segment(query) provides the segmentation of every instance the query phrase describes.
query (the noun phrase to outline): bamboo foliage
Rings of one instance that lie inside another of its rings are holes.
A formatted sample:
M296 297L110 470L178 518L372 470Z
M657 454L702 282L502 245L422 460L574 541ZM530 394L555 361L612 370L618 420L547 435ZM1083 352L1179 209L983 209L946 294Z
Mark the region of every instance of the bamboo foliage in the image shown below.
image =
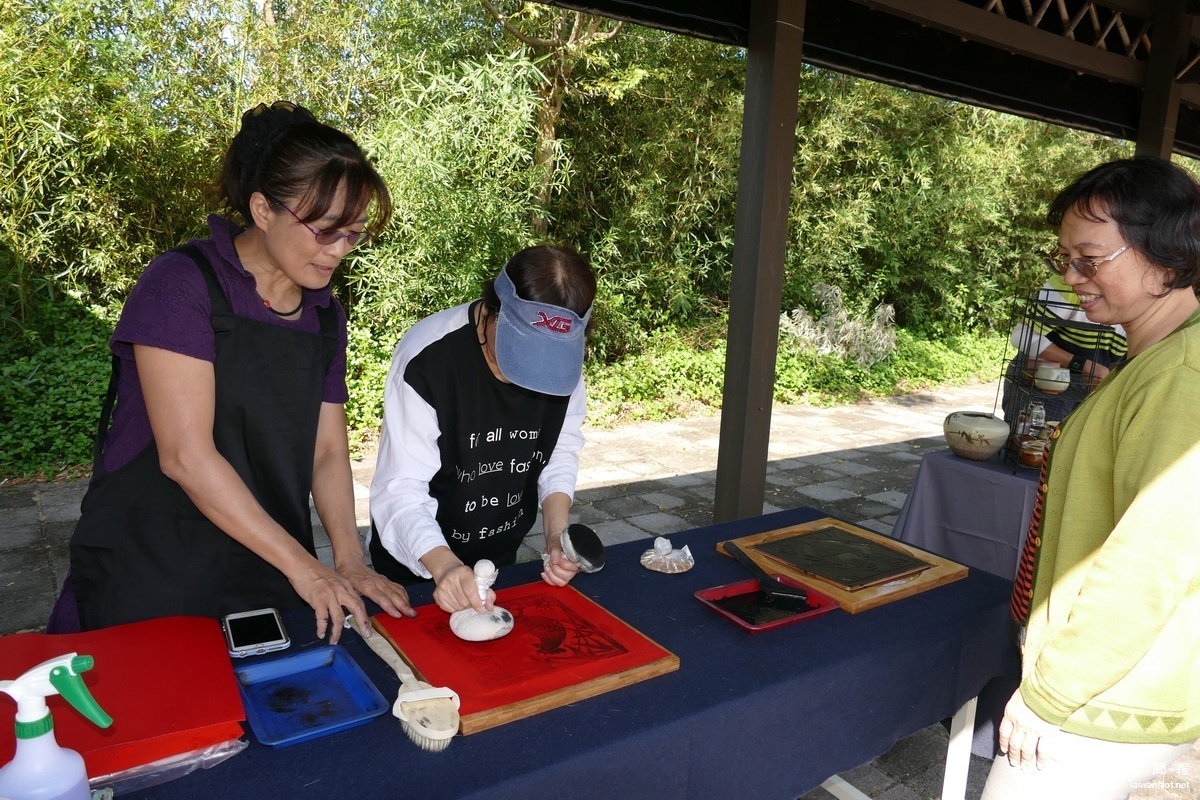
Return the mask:
M519 2L517 12L505 14L491 0L480 0L481 4L500 27L528 49L530 57L537 59L543 71L542 79L536 85L539 102L535 111L537 136L534 159L541 176L538 204L531 219L531 232L535 238L544 238L550 229L549 211L555 187L561 181L557 173L561 151L558 132L564 102L573 85L573 75L577 67L591 58L596 50L619 35L625 23L579 12L551 8L539 3Z
M477 296L483 281L495 274L513 252L531 243L528 219L539 209L544 177L535 156L536 83L543 78L535 66L519 54L492 57L481 63L464 62L452 68L419 67L392 92L389 107L362 141L388 180L395 210L387 238L358 257L349 276L346 296L352 299L352 314L387 325L380 335L394 340L416 318Z
M350 304L407 319L434 300L458 299L503 249L540 237L584 247L596 262L609 302L599 314L601 353L610 358L637 349L646 331L665 325L697 326L720 319L727 298L744 68L742 51L639 28L623 28L557 9L455 0L375 0L343 7L335 15L315 0L13 0L0 10L0 135L8 179L0 181L0 266L7 318L27 325L34 304L57 288L74 288L96 302L121 298L152 255L202 231L220 155L246 106L286 96L367 142L402 199L393 244L364 255L340 287ZM816 70L807 70L802 83L784 305L813 303L816 283L837 281L852 309L892 303L899 324L946 331L996 323L1002 299L1038 280L1026 256L1042 233L1038 210L1053 186L1094 162L1127 151L1115 143ZM548 127L546 86L571 87L554 95ZM543 52L512 54L514 38Z

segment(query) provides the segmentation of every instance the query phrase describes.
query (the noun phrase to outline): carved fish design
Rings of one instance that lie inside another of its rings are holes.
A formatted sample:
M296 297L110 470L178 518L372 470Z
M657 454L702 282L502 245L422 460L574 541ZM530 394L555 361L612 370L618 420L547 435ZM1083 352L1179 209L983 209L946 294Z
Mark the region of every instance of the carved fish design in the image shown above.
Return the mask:
M559 621L544 616L527 614L521 616L520 622L522 631L533 635L538 641L536 652L540 654L554 654L563 652L563 646L567 633L565 626Z

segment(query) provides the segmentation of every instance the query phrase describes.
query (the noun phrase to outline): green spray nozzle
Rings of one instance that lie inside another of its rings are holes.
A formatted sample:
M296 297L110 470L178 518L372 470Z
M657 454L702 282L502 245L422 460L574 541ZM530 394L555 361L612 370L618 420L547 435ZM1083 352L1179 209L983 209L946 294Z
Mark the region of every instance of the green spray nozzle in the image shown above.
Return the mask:
M47 661L28 670L14 681L0 681L0 692L8 694L16 700L18 707L16 719L18 738L31 738L45 732L41 730L41 721L50 719L45 699L49 695L58 694L95 724L103 728L110 727L113 719L98 705L80 674L93 668L95 662L91 656L70 653Z
M69 667L58 665L51 668L48 681L71 705L99 727L106 728L112 724L112 718L98 705L80 674L93 668L94 660L91 656L83 655L72 657Z

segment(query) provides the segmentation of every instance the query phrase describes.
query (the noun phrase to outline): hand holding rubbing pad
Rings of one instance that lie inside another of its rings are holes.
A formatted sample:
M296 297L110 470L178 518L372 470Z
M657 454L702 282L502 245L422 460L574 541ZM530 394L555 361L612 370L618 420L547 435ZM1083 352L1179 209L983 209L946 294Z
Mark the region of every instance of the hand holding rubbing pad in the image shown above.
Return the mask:
M568 529L561 535L561 544L564 554L578 565L581 571L588 573L598 572L603 568L605 561L605 549L597 534L590 527L578 523L569 525Z

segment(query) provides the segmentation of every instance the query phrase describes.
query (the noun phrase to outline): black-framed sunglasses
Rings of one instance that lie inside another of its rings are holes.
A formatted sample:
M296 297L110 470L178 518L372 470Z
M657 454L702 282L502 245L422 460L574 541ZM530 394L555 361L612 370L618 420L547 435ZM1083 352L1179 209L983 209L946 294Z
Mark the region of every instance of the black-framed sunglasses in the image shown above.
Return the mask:
M334 244L344 238L349 241L351 248L367 244L373 236L371 232L366 230L354 232L343 232L337 229L317 230L306 223L291 209L285 204L277 200L273 200L285 209L296 220L314 235L317 244L324 246Z
M1084 258L1070 258L1064 254L1050 254L1043 256L1044 263L1052 271L1061 276L1065 275L1068 270L1072 269L1085 278L1090 279L1096 275L1101 265L1114 259L1129 249L1130 245L1125 245L1106 257L1094 259Z

